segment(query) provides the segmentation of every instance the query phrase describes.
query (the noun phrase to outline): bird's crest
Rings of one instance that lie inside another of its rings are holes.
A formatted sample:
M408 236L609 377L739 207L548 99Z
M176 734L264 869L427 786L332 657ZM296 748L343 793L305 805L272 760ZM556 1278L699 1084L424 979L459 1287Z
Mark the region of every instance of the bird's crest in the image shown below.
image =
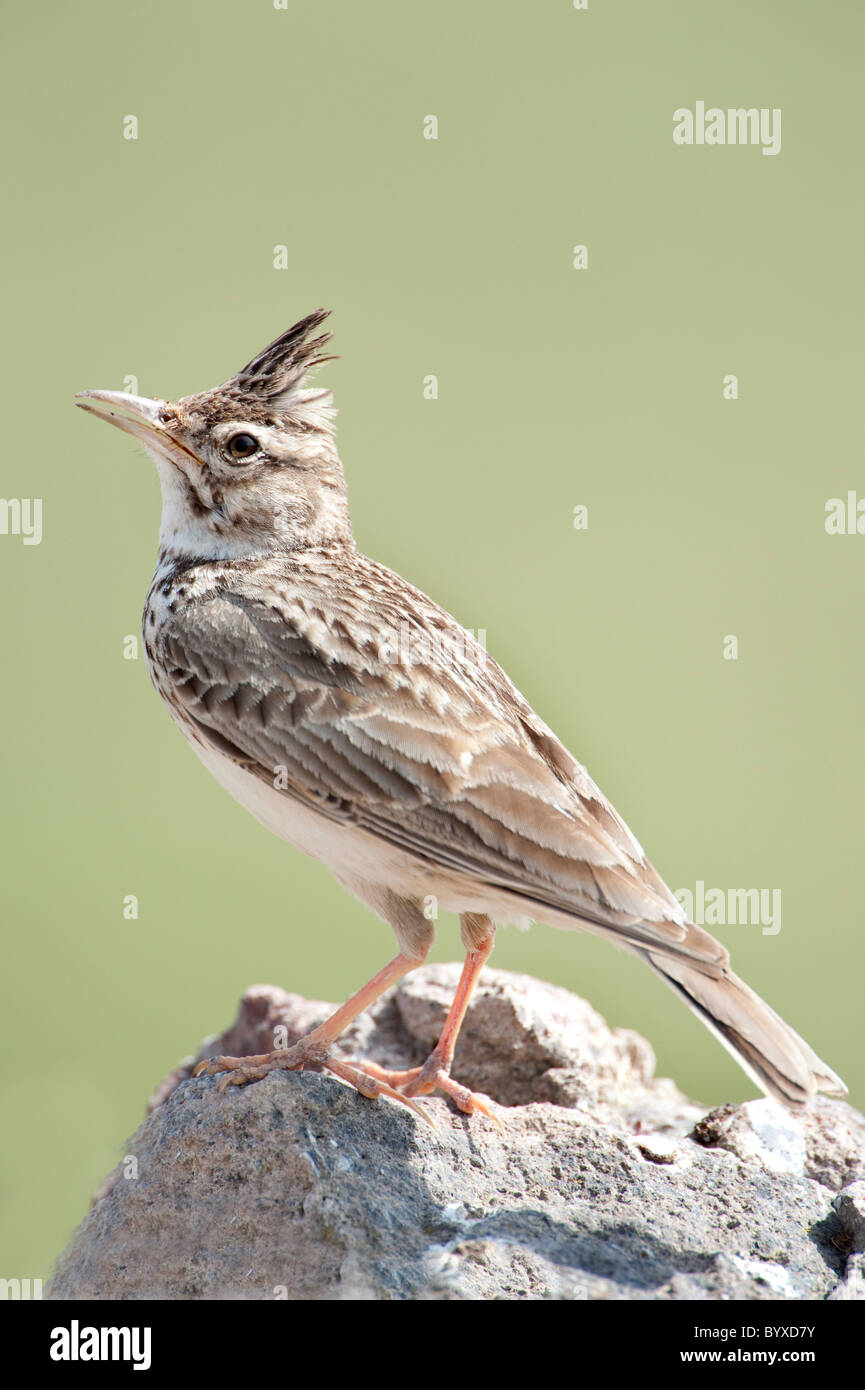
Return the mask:
M335 360L334 355L321 353L333 334L325 333L315 337L311 336L329 315L330 310L318 309L299 321L255 356L219 389L224 392L242 397L311 425L326 426L334 413L331 393L328 389L302 390L302 384L313 369L326 361Z

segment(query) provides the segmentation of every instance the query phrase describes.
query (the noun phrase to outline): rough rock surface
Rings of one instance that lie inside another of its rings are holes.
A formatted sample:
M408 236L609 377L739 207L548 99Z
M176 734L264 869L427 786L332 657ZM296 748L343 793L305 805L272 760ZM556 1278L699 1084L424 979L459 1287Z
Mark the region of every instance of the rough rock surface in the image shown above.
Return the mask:
M611 1030L587 1002L527 977L489 970L476 994L457 1051L454 1075L504 1106L505 1135L484 1117L463 1117L440 1098L423 1100L435 1129L392 1100L368 1101L325 1072L281 1073L219 1095L215 1078L191 1079L192 1060L180 1066L155 1093L148 1118L128 1144L128 1156L104 1184L49 1284L48 1298L139 1299L845 1299L865 1297L862 1233L865 1119L842 1102L821 1099L802 1122L764 1099L705 1113L665 1079L655 1079L650 1045L631 1031ZM457 965L421 968L346 1036L345 1053L400 1067L422 1061L439 1034L458 974ZM262 1052L288 1044L326 1015L331 1006L258 985L246 992L236 1024L197 1054Z

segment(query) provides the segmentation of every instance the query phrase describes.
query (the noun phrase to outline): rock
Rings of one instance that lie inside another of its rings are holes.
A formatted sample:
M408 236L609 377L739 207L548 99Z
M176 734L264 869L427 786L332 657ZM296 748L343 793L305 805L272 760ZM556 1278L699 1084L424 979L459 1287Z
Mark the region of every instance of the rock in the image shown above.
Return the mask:
M857 1181L844 1188L834 1199L833 1208L838 1214L843 1230L848 1239L848 1249L855 1254L865 1251L865 1181Z
M720 1147L746 1160L755 1160L769 1171L804 1176L807 1162L807 1149L804 1128L794 1116L773 1100L763 1098L737 1106L725 1106L710 1112L695 1125L693 1137L707 1147Z
M843 1279L827 1297L832 1301L865 1301L865 1254L854 1254L848 1259Z
M628 1030L611 1030L588 1004L560 988L490 969L476 993L457 1050L454 1075L504 1108L505 1134L481 1116L465 1117L438 1098L423 1099L434 1129L394 1101L368 1101L326 1072L277 1073L254 1085L218 1093L216 1078L191 1079L191 1058L161 1084L121 1166L107 1179L48 1285L47 1298L158 1299L849 1299L863 1296L857 1227L865 1165L865 1120L842 1102L821 1099L802 1121L766 1100L704 1113L668 1080L655 1078L652 1048ZM422 1061L438 1036L460 968L433 966L418 970L346 1035L344 1053L401 1068ZM264 1052L290 1043L327 1014L332 1006L258 985L245 993L235 1025L197 1054Z
M844 1102L820 1096L816 1104L795 1117L772 1101L764 1098L737 1106L724 1106L709 1112L696 1124L693 1136L696 1141L709 1147L725 1148L743 1158L759 1158L770 1170L800 1173L835 1191L865 1176L865 1118Z
M805 1175L836 1191L865 1177L865 1117L843 1101L822 1097L819 1104L806 1111L801 1121L806 1140Z

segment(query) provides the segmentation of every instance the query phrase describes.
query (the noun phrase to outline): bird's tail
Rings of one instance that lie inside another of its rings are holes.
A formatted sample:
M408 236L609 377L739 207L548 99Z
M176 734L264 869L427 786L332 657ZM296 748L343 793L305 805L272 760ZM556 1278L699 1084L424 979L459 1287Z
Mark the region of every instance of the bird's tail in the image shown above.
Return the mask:
M839 1078L780 1016L727 967L714 977L683 961L644 951L645 959L685 1001L728 1050L760 1089L790 1107L801 1107L818 1092L844 1096L848 1090Z

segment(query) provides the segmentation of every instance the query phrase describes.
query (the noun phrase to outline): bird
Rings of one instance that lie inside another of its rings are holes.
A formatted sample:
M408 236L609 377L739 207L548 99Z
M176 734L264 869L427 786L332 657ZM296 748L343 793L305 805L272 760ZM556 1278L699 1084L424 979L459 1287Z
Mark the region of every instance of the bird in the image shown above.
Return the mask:
M103 389L79 392L75 404L139 440L157 465L163 512L156 569L143 611L143 649L154 686L201 762L269 831L327 866L341 884L393 928L398 954L325 1021L291 1046L247 1058L219 1056L200 1063L195 1073L219 1077L218 1089L259 1081L276 1070L325 1069L369 1098L385 1096L422 1113L416 1099L440 1091L468 1116L478 1112L498 1122L495 1107L451 1076L455 1044L477 980L493 948L496 929L511 922L588 930L640 957L694 1011L764 1092L795 1111L821 1093L845 1095L846 1086L797 1033L731 969L728 949L688 917L612 804L475 637L424 593L356 547L330 390L311 385L333 334L319 331L330 311L319 309L298 321L220 386L173 402ZM458 914L465 962L440 1037L424 1064L398 1071L340 1056L334 1045L350 1023L427 958L439 910Z

